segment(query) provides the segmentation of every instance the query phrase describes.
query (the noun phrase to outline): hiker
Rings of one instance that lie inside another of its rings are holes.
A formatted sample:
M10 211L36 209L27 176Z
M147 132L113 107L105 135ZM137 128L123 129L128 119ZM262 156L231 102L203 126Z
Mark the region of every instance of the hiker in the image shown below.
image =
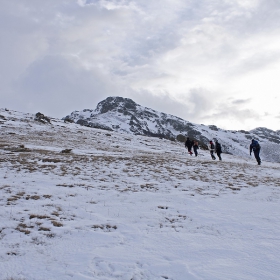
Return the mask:
M219 140L216 140L215 145L216 153L220 161L221 159L222 161L221 154L222 153L221 144L217 141Z
M199 149L198 142L199 141L194 141L193 149L194 151L195 156L197 157L198 153L197 150Z
M217 159L216 158L214 154L215 148L215 146L212 140L209 142L208 149L210 150L210 154L213 160Z
M252 150L253 150L255 158L258 163L258 165L261 165L261 161L260 156L259 157L261 147L260 146L258 142L259 141L257 141L253 139L252 138L252 143L250 145L250 155L251 157Z
M189 139L189 138L188 136L185 143L185 146L188 150L188 152L191 156L193 154L191 150L194 143L194 142Z

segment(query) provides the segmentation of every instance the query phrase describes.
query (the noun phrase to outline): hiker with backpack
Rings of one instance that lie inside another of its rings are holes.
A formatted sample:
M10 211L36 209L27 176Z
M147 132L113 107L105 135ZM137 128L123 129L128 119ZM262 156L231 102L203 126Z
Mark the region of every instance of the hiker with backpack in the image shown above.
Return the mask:
M188 136L185 143L185 146L188 150L188 152L191 156L193 154L192 151L191 152L194 142L195 141L190 140Z
M198 153L197 150L199 149L198 142L199 141L194 141L193 149L194 151L195 156L197 157Z
M219 140L216 140L215 145L216 153L220 161L221 159L222 161L221 154L222 153L221 144L217 141Z
M212 140L209 142L208 149L210 150L210 154L213 160L217 159L216 158L214 154L215 148L215 146Z
M258 163L258 165L261 165L261 161L260 156L259 157L261 147L260 146L258 142L259 141L257 141L253 139L252 140L252 141L250 145L250 157L253 150L255 158Z

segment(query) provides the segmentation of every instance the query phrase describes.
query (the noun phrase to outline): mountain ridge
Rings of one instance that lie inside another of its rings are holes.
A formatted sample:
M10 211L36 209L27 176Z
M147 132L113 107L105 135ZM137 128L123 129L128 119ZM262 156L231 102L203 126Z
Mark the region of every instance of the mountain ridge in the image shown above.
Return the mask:
M183 142L186 136L198 140L202 148L206 149L210 140L219 140L225 153L245 156L249 157L248 149L252 138L259 141L262 147L262 153L265 160L276 162L280 162L280 154L279 150L280 138L280 130L275 131L263 127L259 127L249 131L241 130L227 130L219 128L215 125L211 125L195 124L176 116L157 111L150 108L139 105L131 99L117 96L116 97L110 96L98 103L95 109L86 109L79 111L74 111L62 119L66 122L69 121L85 126L136 135L142 135L167 139L174 141L178 141Z

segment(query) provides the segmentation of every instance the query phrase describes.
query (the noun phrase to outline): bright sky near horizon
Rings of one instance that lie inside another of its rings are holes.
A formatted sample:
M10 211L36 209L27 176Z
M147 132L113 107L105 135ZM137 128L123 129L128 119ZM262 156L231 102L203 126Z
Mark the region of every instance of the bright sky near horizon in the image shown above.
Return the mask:
M50 0L46 1L30 0L10 0L1 2L0 17L0 82L1 86L0 103L2 107L30 113L39 111L54 117L62 117L74 111L87 108L94 109L99 102L109 96L119 96L131 98L138 104L160 111L178 116L194 123L213 124L226 129L251 129L262 126L280 131L280 114L279 103L280 81L279 77L280 67L280 2L272 0L166 0L159 1L143 0Z

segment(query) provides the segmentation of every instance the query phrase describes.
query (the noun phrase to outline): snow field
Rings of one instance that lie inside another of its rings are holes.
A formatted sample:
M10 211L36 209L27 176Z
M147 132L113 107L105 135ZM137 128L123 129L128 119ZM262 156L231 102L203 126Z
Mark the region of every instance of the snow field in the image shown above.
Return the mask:
M0 153L0 243L0 279L37 279L125 279L129 280L156 279L279 279L280 267L279 263L280 223L279 213L280 181L279 164L264 162L261 167L253 160L222 154L223 162L212 161L208 152L199 150L199 158L189 156L182 144L159 139L108 132L69 124L53 119L53 126L37 124L26 115L13 113L14 122L8 119L1 128ZM72 148L71 154L60 153L64 148ZM24 145L28 150L23 152L18 145Z

